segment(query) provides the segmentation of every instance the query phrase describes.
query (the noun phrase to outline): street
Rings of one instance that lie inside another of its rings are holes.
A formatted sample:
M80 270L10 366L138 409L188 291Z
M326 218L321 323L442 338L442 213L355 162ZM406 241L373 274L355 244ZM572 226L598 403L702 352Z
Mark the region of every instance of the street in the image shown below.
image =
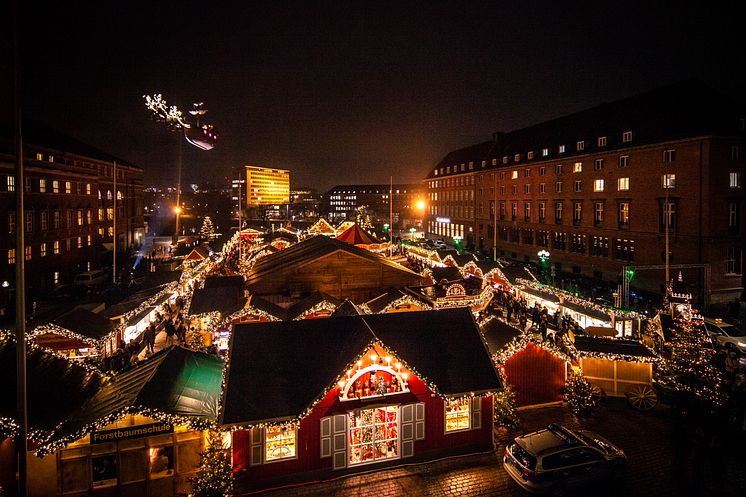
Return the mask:
M572 428L582 428L597 432L622 448L629 458L627 474L622 484L592 488L572 495L597 495L651 497L682 496L742 496L746 487L746 453L734 450L719 489L712 476L708 460L692 470L690 453L684 454L684 469L675 475L674 469L675 457L672 419L664 407L646 412L632 410L622 399L610 399L594 417L579 421L563 405L529 409L519 411L520 427L513 435L499 434L497 452L466 456L428 463L402 466L395 468L351 476L332 481L261 493L273 497L308 497L315 496L336 497L348 496L369 497L420 496L524 496L531 495L520 488L502 468L501 458L506 442L519 434L543 428L550 422L558 422Z

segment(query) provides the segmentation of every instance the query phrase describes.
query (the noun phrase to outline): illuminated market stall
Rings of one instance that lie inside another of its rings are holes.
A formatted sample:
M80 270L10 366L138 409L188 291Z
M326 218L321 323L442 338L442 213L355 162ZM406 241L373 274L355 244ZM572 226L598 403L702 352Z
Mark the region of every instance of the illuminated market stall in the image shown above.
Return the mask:
M105 317L81 307L78 307L56 318L49 323L38 326L31 331L30 336L39 346L49 349L59 354L75 358L80 358L92 356L110 356L117 348L121 335L115 327L115 323Z
M371 315L315 320L240 325L233 335L220 423L238 430L233 432L233 464L242 486L256 491L277 485L289 476L295 479L331 477L339 471L359 471L382 466L492 448L492 395L502 386L471 314L465 309Z
M425 301L399 289L392 288L381 295L360 305L369 314L418 311L431 310L432 306Z
M484 280L477 277L471 276L454 281L448 281L444 279L441 283L426 286L410 287L405 288L406 292L436 309L442 309L456 307L468 307L472 312L476 313L484 309L492 299L493 294L492 287L484 284Z

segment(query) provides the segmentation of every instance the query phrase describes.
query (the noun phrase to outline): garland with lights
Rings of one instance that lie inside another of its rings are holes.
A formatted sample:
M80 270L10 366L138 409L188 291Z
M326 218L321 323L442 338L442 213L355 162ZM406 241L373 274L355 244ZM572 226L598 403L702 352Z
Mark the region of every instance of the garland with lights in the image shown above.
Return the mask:
M303 320L308 316L324 310L334 312L337 306L334 304L325 300L321 301L310 308L305 310L300 314L292 320Z
M594 396L592 385L580 372L571 374L564 388L565 398L570 409L576 416L587 416L593 414L598 404L598 399Z
M529 332L523 332L516 337L498 352L493 354L493 360L496 366L501 367L510 357L524 349L531 343L538 347L543 348L557 357L568 363L572 363L573 359L564 351L557 347L557 345L550 341L542 341L538 340Z
M87 337L52 323L47 323L36 326L32 331L28 333L29 340L34 341L38 337L47 334L55 334L70 339L80 341L92 347L95 347L100 350L102 343L110 338L111 333L106 335L104 338L97 340L90 337Z
M208 436L208 443L200 457L199 469L195 477L190 479L192 486L191 497L233 497L233 470L230 451L224 447L222 437L219 432L209 431Z
M519 423L519 420L516 409L516 394L512 387L505 380L502 370L500 372L503 379L503 390L494 394L493 395L494 414L493 418L496 425L511 428L516 428Z
M433 310L433 307L429 305L429 304L418 299L416 299L408 295L404 295L399 298L388 304L381 310L377 314L384 314L397 307L404 304L423 308L423 310ZM365 310L367 314L374 314L366 304L362 304L357 307Z

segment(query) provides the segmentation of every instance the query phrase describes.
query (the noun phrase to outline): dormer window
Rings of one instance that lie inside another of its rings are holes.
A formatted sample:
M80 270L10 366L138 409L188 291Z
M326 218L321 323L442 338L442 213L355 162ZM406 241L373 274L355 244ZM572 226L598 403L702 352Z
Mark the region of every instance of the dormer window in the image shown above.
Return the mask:
M607 142L607 140L605 136L601 136L603 137L598 137L598 147L602 147L606 146Z
M578 141L576 145L576 149L579 151L585 150L584 149L584 141Z
M565 153L566 149L566 146L564 145L560 145L559 148L559 153Z
M515 154L514 156L514 160L515 162L519 162L521 158L521 154Z
M549 155L549 149L547 148L543 148L542 151L542 156L545 157Z
M631 142L632 140L632 131L624 131L622 135L622 141L625 143Z
M534 155L534 152L533 151L529 151L527 154L527 159L533 159Z

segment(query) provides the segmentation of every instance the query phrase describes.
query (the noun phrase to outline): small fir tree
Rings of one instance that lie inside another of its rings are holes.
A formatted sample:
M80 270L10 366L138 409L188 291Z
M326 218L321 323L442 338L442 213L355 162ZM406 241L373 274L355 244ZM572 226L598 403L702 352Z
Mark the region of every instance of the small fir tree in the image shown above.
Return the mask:
M518 424L518 418L516 410L516 393L510 385L504 383L505 385L504 389L494 395L494 420L497 425L509 428L515 428Z
M598 401L593 393L592 385L584 378L582 374L576 373L571 375L565 387L565 396L568 406L573 413L578 416L587 416L593 414L597 406Z
M196 476L191 480L192 484L192 497L229 497L233 495L233 472L230 455L223 445L220 432L209 432L209 442L201 456L200 467Z
M200 238L205 241L209 242L216 238L215 232L212 220L211 220L210 216L206 216L203 221L202 227L200 229Z

